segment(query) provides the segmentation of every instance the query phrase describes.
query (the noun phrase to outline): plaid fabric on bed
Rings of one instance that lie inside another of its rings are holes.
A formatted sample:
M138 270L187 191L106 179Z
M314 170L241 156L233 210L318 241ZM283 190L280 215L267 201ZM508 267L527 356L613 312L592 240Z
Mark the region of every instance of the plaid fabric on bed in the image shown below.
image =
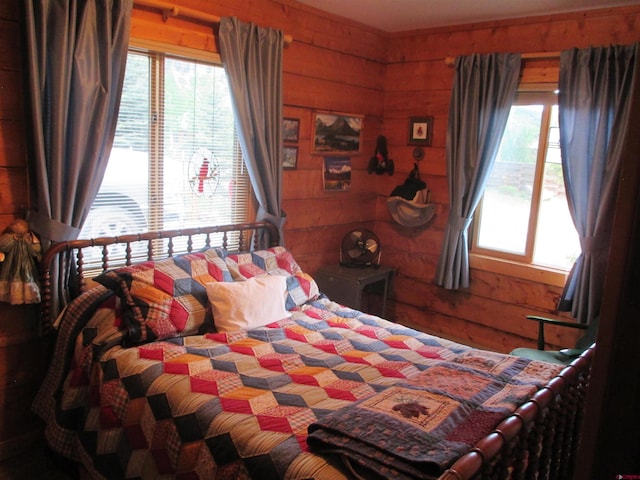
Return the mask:
M182 335L188 335L214 330L205 287L206 283L220 281L232 281L232 277L218 249L211 248L204 251L180 255L159 261L151 261L136 265L106 272L96 278L95 281L114 291L123 301L122 321L126 329L126 344L142 343Z

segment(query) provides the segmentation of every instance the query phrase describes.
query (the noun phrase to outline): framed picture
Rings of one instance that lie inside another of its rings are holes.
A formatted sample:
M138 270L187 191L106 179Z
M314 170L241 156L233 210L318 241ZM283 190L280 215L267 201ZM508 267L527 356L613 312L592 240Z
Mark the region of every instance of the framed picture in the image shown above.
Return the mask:
M314 112L313 124L312 147L312 153L333 155L338 154L350 154L359 153L361 149L362 143L361 139L364 116L359 115L324 112Z
M417 145L430 146L432 140L433 120L433 116L427 116L425 117L411 117L409 121L409 126L408 145Z
M282 165L284 169L295 169L297 165L298 147L296 146L283 146L283 161Z
M283 118L283 142L298 142L299 138L299 119L291 118Z
M329 156L323 158L323 185L325 191L348 191L351 187L351 162L350 157L338 156Z

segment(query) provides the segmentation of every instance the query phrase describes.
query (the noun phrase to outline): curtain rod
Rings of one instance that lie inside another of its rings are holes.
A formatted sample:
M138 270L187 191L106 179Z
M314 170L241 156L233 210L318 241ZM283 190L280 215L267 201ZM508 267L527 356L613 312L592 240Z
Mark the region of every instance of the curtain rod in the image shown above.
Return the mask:
M137 5L161 10L165 21L168 17L177 17L179 16L212 24L220 24L220 17L190 8L183 7L179 7L173 4L159 0L134 0L134 4ZM283 39L285 48L293 42L293 35L285 34Z
M553 52L545 52L525 53L521 54L521 59L542 59L549 58L551 59L560 57L560 52L557 51ZM454 57L445 57L445 64L448 66L454 66L456 58Z

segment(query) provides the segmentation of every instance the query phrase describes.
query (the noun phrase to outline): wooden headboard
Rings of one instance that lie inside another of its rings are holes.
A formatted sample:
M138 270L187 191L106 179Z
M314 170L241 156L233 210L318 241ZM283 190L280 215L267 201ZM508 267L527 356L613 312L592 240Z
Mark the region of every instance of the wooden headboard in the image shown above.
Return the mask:
M112 237L103 237L92 239L81 239L56 243L49 247L43 255L41 263L41 332L46 333L50 331L54 322L60 297L69 301L84 292L88 287L90 278L105 271L109 268L171 257L175 254L194 251L208 247L220 247L233 251L248 251L277 246L279 242L279 234L277 228L269 222L257 222L150 232ZM52 287L55 281L63 295L54 295Z

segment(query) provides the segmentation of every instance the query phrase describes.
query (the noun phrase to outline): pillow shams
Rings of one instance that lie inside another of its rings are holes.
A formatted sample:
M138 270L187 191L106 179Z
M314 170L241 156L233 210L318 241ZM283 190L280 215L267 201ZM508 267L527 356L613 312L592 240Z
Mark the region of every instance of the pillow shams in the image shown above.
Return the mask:
M214 282L206 284L206 291L212 308L213 318L217 331L224 332L256 328L287 318L291 315L285 308L285 303L287 292L287 277L279 275L262 275L242 281L230 282Z
M279 246L247 253L235 254L228 254L225 258L225 262L234 280L242 280L266 274L273 275L282 275L287 277L287 288L288 294L285 307L289 310L310 300L314 300L319 294L319 289L314 279L302 270L286 247Z

